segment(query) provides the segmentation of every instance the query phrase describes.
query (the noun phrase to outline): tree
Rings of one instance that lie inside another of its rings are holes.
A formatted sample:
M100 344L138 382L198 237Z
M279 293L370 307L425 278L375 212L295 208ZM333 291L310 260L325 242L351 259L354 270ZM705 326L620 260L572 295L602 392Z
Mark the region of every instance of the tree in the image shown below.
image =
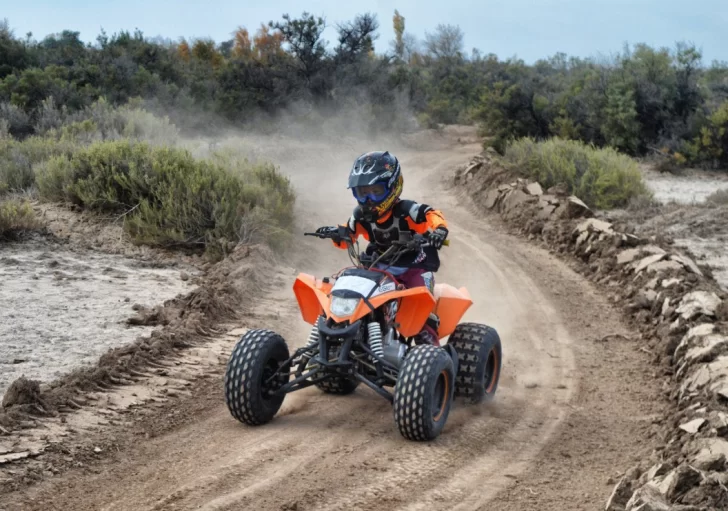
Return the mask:
M405 29L405 19L396 9L393 18L393 25L395 34L394 49L395 55L400 61L404 61L405 49L404 33Z
M284 14L281 22L269 22L270 28L280 31L292 54L297 59L302 77L310 84L313 78L323 67L323 60L326 54L325 44L321 37L326 25L322 17L316 18L305 11L300 19L292 19L289 14Z
M262 24L255 36L253 41L257 60L263 63L270 63L273 59L282 57L286 54L283 49L284 35L279 31L270 31L269 27Z
M379 25L375 15L369 13L356 16L354 21L342 24L338 26L338 37L339 45L336 49L336 56L340 61L347 62L354 62L363 56L367 56L373 53L374 49L373 42L378 38L377 32Z
M234 46L232 52L234 58L245 60L252 58L252 45L248 30L240 26L234 34Z
M464 44L463 42L464 34L458 26L438 24L434 33L426 33L425 40L425 44L427 52L432 58L439 59L459 59L462 57Z

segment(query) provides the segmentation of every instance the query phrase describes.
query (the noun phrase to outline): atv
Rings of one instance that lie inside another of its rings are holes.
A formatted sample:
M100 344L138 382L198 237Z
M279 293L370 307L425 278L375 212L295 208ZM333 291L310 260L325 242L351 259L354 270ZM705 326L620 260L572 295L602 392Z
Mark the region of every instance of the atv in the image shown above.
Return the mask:
M404 233L380 256L359 252L358 242L351 240L343 227L336 234L345 241L353 265L333 276L320 279L301 272L292 286L304 321L313 325L306 344L291 355L285 340L273 331L260 329L247 331L237 343L229 359L225 376L224 389L227 406L234 418L247 425L262 425L272 420L281 406L286 394L314 385L327 394L351 394L362 383L393 404L394 419L401 434L409 440L422 441L432 440L440 434L447 420L454 397L461 397L471 403L477 403L494 398L501 371L501 341L495 329L481 324L459 322L473 302L466 289L443 284L405 289L388 270L406 252L420 249L429 243L426 236ZM442 347L431 344L416 344L417 336L428 318L439 317L438 338L450 337ZM322 238L333 238L332 234L304 233ZM377 268L379 261L387 261L385 269Z

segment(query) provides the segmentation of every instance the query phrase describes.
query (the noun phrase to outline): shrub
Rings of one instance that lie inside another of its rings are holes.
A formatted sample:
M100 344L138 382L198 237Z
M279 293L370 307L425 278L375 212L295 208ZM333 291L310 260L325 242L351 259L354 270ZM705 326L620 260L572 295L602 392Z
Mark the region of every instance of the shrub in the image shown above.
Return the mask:
M74 144L70 141L60 141L49 138L39 137L30 137L21 142L10 139L0 139L0 196L9 192L20 192L25 191L33 187L35 183L34 166L54 156L66 153L71 153L74 149Z
M207 160L197 160L188 151L178 148L166 148L125 140L98 142L71 155L51 158L38 172L37 179L41 197L46 200L68 202L87 209L117 215L124 220L125 228L135 242L170 247L204 247L212 251L226 250L227 243L266 241L276 244L283 243L292 225L294 195L289 181L269 163L253 164L230 153L219 153Z
M41 224L28 201L17 199L8 199L0 202L0 239L12 237L23 232L38 229L40 228Z
M707 121L700 131L700 135L696 137L692 142L687 144L687 152L691 160L699 163L703 163L715 168L721 167L724 168L728 167L728 100L721 104L719 108L708 117Z
M632 198L649 194L636 163L630 158L610 148L599 149L581 142L554 138L543 142L537 142L530 138L525 138L514 142L506 148L505 159L509 164L532 179L539 181L543 186L548 187L563 183L567 185L570 192L578 196L589 205L601 209L606 209L625 206Z

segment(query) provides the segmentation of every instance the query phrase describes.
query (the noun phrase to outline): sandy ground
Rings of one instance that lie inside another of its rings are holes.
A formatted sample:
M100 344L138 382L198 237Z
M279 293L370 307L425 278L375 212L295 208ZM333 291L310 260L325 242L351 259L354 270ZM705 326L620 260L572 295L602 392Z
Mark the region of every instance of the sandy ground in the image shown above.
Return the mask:
M713 205L705 201L706 197L719 190L728 190L728 172L711 172L695 170L688 170L680 175L657 172L647 165L642 165L641 169L648 185L659 202L663 204L660 214L652 216L637 224L654 234L665 234L671 236L678 246L686 248L695 255L699 263L707 265L712 269L715 278L724 289L728 290L728 205Z
M125 320L135 314L131 307L135 304L152 306L191 290L192 286L180 279L180 271L169 268L150 268L133 259L86 250L72 250L62 245L37 241L28 243L0 244L0 361L0 400L9 383L21 376L48 382L79 367L92 364L108 349L129 343L139 336L151 332L151 327L128 327Z
M426 148L396 148L405 172L405 197L442 207L450 223L452 245L442 252L443 266L437 279L468 288L476 302L464 319L489 324L499 329L504 348L503 374L497 400L488 406L455 406L443 436L429 444L406 442L396 430L390 405L366 388L346 397L324 395L311 388L288 396L278 417L267 426L252 428L237 423L226 410L222 395L223 357L236 342L231 334L211 342L204 373L184 395L134 421L107 430L104 449L83 458L83 463L61 473L43 473L39 482L21 491L0 493L0 509L127 510L395 510L601 510L618 474L654 448L657 440L649 437L652 423L662 404L651 366L619 314L584 279L552 255L506 233L495 218L474 213L466 199L444 188L444 176L480 150L476 144L458 144L452 131L445 140ZM353 157L372 146L359 144L281 146L278 140L261 141L272 153L299 190L299 232L346 220L353 202L344 186ZM346 255L326 242L298 236L295 254L245 321L254 326L276 329L295 347L304 343L309 327L301 321L290 289L296 270L328 275L346 264ZM89 443L104 434L88 430Z
M712 172L700 170L687 170L679 175L667 173L661 173L653 169L648 165L640 165L642 172L649 187L653 192L657 200L663 203L674 202L681 204L691 204L704 202L707 196L719 190L728 190L728 172Z

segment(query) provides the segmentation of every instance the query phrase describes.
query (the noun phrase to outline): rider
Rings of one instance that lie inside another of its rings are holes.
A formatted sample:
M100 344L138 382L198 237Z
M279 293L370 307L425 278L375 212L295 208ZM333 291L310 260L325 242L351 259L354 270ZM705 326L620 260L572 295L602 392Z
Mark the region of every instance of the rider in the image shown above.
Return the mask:
M389 266L386 261L381 261L377 267L385 269L397 278L399 282L407 288L427 285L431 292L435 289L433 272L439 270L440 262L438 252L448 236L447 224L441 212L425 204L399 199L404 185L399 160L388 152L375 151L363 154L355 161L349 175L348 188L352 190L358 204L345 227L353 241L360 235L370 242L366 251L369 255L381 255L391 246L391 242L398 240L400 231L422 234L429 233L429 244L417 251L406 253L395 261L396 266ZM436 315L430 314L425 326L415 339L417 343L439 345L437 331L439 321ZM338 236L338 227L320 227L316 233L330 235L338 248L346 248L346 243Z

